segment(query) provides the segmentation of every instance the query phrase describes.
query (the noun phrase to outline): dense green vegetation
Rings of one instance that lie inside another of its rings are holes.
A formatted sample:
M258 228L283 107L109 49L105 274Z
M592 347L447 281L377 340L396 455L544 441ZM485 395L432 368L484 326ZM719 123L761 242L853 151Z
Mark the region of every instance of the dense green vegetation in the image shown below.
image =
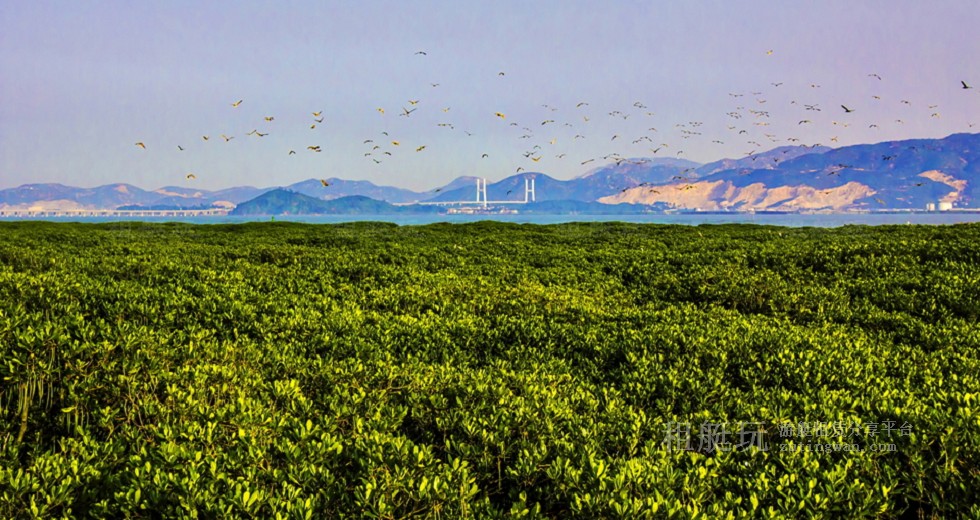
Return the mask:
M275 223L207 226L125 223L95 224L0 223L0 517L90 517L432 518L541 517L980 517L980 225L805 228L635 225L604 223L543 226L492 223L406 227L371 222L328 226ZM689 449L667 443L670 423L735 425L739 421L765 423L767 448L713 449L698 439ZM812 443L894 444L893 451L782 449ZM785 425L834 423L862 427L782 438Z

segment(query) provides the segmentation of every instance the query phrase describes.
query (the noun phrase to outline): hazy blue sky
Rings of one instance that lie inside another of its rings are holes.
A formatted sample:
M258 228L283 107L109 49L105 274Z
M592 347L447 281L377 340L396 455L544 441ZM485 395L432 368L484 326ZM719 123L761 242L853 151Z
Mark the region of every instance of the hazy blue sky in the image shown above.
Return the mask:
M980 2L956 1L563 1L163 2L5 0L0 6L0 189L33 182L58 182L83 187L123 181L148 189L174 184L212 189L234 185L271 186L334 176L427 190L461 175L480 175L496 181L522 168L568 179L607 161L602 156L687 158L701 163L788 144L842 145L980 131ZM325 119L311 130L315 111ZM254 129L268 136L245 135Z

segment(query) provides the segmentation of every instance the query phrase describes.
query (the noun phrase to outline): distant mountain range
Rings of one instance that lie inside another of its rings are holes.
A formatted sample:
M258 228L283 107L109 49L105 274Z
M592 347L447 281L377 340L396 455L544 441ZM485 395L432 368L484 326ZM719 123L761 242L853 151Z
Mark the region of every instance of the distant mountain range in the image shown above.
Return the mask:
M407 205L396 205L359 195L323 200L285 189L275 189L237 206L230 214L241 216L294 215L351 215L431 214L444 212L446 208L430 205L411 204ZM615 204L567 200L534 202L520 205L520 214L637 214L665 211L669 207L661 204L648 205L627 203Z
M615 211L646 211L653 207L707 210L848 211L867 209L924 209L927 203L947 202L961 208L978 208L980 194L980 134L954 134L945 138L894 141L837 148L788 146L705 164L670 158L625 158L590 170L573 179L559 180L540 172L525 172L487 185L487 198L491 201L524 201L526 184L533 180L535 200L539 203L552 202L551 209L558 212L602 210L597 204L629 204ZM427 192L336 178L307 180L279 188L233 187L215 191L170 186L148 191L126 183L83 188L54 184L29 184L0 191L0 209L70 210L75 209L238 207L236 213L269 214L314 212L328 214L352 213L431 212L435 207L407 208L401 204L424 201L437 202L477 200L476 177L466 176ZM520 205L521 212L540 211L549 205Z
M980 183L980 134L955 134L942 139L920 139L851 146L808 153L774 163L772 152L753 158L743 159L723 169L713 171L704 167L698 170L707 174L652 188L632 188L618 194L598 199L606 203L645 203L664 202L675 206L708 210L849 211L867 209L924 209L928 203L947 202L958 208L977 208Z

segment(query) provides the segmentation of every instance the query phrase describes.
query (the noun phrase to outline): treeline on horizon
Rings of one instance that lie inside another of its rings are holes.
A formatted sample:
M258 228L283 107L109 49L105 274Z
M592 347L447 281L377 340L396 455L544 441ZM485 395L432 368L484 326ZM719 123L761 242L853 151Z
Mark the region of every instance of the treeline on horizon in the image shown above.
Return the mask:
M748 225L673 225L606 223L522 225L489 222L411 226L366 222L329 225L258 223L227 225L0 222L0 517L527 518L604 517L823 517L939 518L980 515L980 329L980 225L800 228ZM761 423L768 449L706 443L699 426ZM816 451L812 445L895 445L892 451ZM674 424L691 424L695 442L679 447L669 442ZM844 432L830 429L793 436L805 424L859 425Z

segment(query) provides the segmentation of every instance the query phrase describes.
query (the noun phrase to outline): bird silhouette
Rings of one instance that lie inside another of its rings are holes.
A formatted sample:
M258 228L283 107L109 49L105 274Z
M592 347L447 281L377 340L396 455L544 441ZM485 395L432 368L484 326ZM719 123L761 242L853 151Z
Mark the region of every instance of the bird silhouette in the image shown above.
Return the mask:
M416 152L419 152L425 149L427 147L424 145L420 145L416 150Z
M428 54L424 51L418 51L414 54L417 55L426 55Z
M288 155L294 155L297 153L293 150L290 150L288 153Z
M182 146L178 145L177 146L178 150L180 151L184 151L184 148Z
M328 181L324 179L320 179L321 184L325 187L327 187L330 185Z
M135 145L145 150L146 148L145 144L142 142L136 142Z
M231 106L236 107L238 107L243 101L244 100L239 100L231 104Z
M845 110L845 113L850 113L854 111L854 110L847 107L843 105L840 106Z
M312 112L313 116L316 117L320 117L322 113L322 111L318 111L320 112Z
M972 87L966 84L964 80L963 82L961 79L962 88L964 89L968 89L972 88Z
M192 173L188 173L186 176L186 179L196 179L196 175Z
M503 119L506 117L505 114L498 112L496 112L495 115L500 118Z
M263 118L266 122L270 122L274 120L274 116L267 116Z
M205 141L208 141L209 139L209 137L205 135L203 137L202 135L202 139Z

